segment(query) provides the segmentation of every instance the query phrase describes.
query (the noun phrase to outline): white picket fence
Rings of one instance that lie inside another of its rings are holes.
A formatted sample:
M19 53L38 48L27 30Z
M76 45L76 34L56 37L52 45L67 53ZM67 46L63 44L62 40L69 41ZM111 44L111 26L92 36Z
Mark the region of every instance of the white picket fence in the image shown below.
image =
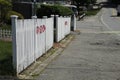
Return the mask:
M14 67L16 68L16 72L19 73L29 66L32 63L38 58L42 55L53 46L53 16L52 18L38 19L31 19L19 20L18 21L17 16L12 16L12 29L13 39L12 37L13 41L13 59Z
M56 42L58 42L64 38L66 38L64 37L70 33L71 21L71 17L60 17L56 16L56 34L55 32L56 36Z
M36 19L38 18L30 19L26 19L22 20L17 19L17 16L13 15L12 18L12 34L13 50L13 65L16 70L17 74L19 73L28 67L31 63L35 62L37 58L38 58L51 48L53 45L53 39L54 39L58 40L55 42L58 42L64 38L66 38L64 37L70 33L71 20L71 17L60 17L56 16L56 21L54 22L54 18L53 16L50 18L43 17L45 18L43 19ZM56 26L55 27L56 29L54 29L54 24L55 22ZM53 35L56 34L56 36ZM55 34L54 31L54 30L55 30Z
M0 29L0 39L10 39L10 41L12 37L11 30Z

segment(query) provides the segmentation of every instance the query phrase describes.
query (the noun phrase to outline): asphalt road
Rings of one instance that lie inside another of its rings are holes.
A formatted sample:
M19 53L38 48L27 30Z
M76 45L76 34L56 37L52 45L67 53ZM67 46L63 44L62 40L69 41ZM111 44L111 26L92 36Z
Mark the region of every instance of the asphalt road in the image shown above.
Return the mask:
M107 28L111 31L116 31L116 32L120 31L120 18L117 17L116 10L113 8L104 8L102 11L102 17L101 15L102 20Z
M103 8L96 16L88 17L87 17L82 21L77 21L77 29L80 29L81 33L80 35L76 35L75 39L71 42L67 48L63 51L61 55L54 60L40 75L37 79L38 80L120 80L120 37L118 34L120 33L118 33L120 29L119 25L120 25L119 21L120 21L117 17L111 17L113 9L111 8Z

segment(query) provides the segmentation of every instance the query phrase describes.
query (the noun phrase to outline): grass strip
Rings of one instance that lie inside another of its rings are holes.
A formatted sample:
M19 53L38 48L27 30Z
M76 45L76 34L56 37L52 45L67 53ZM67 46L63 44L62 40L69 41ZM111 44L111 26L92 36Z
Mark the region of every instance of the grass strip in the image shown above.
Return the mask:
M14 72L12 64L12 42L2 41L0 39L0 75L14 75Z

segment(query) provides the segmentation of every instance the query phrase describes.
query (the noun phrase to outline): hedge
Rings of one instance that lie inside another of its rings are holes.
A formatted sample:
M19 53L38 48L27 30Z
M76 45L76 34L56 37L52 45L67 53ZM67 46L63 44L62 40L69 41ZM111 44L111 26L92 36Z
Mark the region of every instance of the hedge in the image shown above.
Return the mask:
M70 9L66 7L58 5L41 5L41 8L38 8L37 13L37 17L40 18L44 16L46 16L50 17L50 15L54 14L55 15L64 16L68 16L73 14L73 11Z

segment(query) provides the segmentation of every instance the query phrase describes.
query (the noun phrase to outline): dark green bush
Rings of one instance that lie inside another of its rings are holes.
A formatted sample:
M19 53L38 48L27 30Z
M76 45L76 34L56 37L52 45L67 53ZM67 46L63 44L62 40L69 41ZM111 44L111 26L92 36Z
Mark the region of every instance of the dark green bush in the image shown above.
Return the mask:
M0 0L0 23L3 22L4 22L5 18L5 16L8 12L9 11L12 9L12 4L7 0Z
M18 19L23 19L24 18L23 15L17 12L13 11L9 11L6 15L5 19L6 21L6 23L10 24L11 20L11 15L17 15L18 17Z
M50 17L50 15L54 14L55 15L64 16L68 16L73 14L73 11L66 7L58 5L41 5L41 9L40 7L37 11L37 15L39 19L40 18L43 16L47 16Z

